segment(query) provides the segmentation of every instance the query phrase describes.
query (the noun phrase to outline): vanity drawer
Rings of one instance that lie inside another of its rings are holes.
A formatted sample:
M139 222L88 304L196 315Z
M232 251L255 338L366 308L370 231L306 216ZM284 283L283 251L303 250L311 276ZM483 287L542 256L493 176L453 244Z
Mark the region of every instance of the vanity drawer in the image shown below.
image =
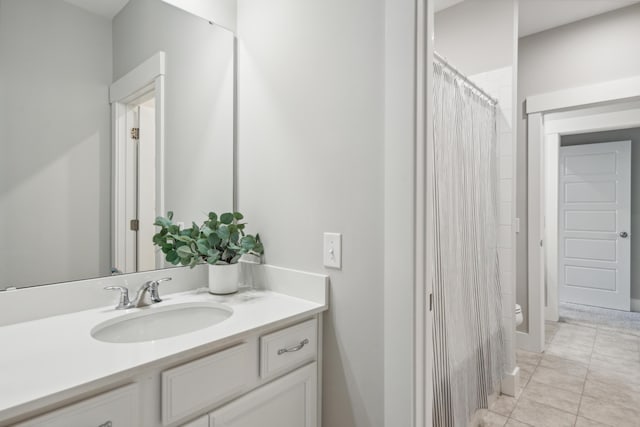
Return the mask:
M286 372L305 363L316 359L317 353L317 319L315 318L310 320L264 336L260 337L260 376L264 379Z
M177 367L162 372L162 423L166 425L186 417L231 397L238 395L248 389L250 382L250 371L249 366L256 361L255 355L251 356L250 347L247 342Z
M139 390L137 384L131 384L60 409L17 425L16 427L40 427L44 426L49 427L127 427L140 425L139 404Z

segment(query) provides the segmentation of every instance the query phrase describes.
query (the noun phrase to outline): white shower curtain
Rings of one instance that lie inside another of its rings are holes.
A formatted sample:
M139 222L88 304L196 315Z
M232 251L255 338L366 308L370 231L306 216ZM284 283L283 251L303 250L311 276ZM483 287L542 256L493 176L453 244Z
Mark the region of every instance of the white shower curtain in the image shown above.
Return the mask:
M434 251L435 257L434 294L434 426L441 427L455 426L466 427L477 409L487 407L489 394L498 392L504 368L504 337L497 246L497 194L496 107L487 97L469 85L447 66L437 61L434 65L434 182Z

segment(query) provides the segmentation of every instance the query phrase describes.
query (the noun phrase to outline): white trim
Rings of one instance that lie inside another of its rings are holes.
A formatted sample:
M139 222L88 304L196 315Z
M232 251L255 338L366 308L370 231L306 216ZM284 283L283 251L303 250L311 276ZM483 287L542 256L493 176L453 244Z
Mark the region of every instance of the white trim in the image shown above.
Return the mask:
M155 105L156 143L156 165L155 169L156 173L156 210L157 215L165 215L165 137L165 87L164 64L164 53L161 52L163 59L159 70L160 74L156 78L154 84ZM165 268L169 267L161 251L156 251L156 268Z
M544 192L544 183L540 174L531 173L534 171L539 171L542 165L544 152L543 135L543 121L542 114L537 113L529 115L528 138L528 164L529 176L528 185L529 189L528 196L528 257L529 261L528 278L528 302L529 306L528 315L528 321L529 331L524 339L521 332L517 337L518 346L529 351L540 352L544 350L544 320L541 310L531 309L531 307L544 307L544 290L542 286L531 286L532 283L543 283L544 273L544 253L540 243L542 239L544 224L544 216L542 212L542 199Z
M558 180L560 136L557 132L544 135L544 142L543 179L545 184L544 191L544 200L541 200L544 214L544 223L543 252L545 257L544 261L546 266L544 279L545 287L545 311L544 320L558 321L559 317L557 291L559 274L558 265L558 246L557 242L558 230ZM545 131L547 126L545 121Z
M165 52L158 52L111 85L109 90L112 107L112 201L113 210L112 215L112 266L126 272L130 270L130 263L127 256L127 246L126 239L116 230L124 230L128 228L127 222L125 193L127 179L126 164L126 144L129 138L126 126L127 104L149 91L154 93L156 108L156 212L164 214L164 140L165 136L164 127L164 90ZM158 268L163 267L160 263L161 253L156 258Z
M617 102L636 98L640 97L640 76L633 77L573 88L565 89L538 95L527 97L525 106L527 114L539 113L568 108L572 108L606 102Z
M546 320L557 321L559 317L558 307L559 301L559 292L558 279L559 275L558 248L558 177L560 136L563 135L605 131L619 128L615 125L624 124L621 128L640 127L640 109L636 108L594 114L592 110L587 108L572 110L572 117L564 117L556 118L551 115L545 115L544 129L545 133L545 161L541 166L542 176L546 177L547 183L545 197L540 201L545 206L546 226L544 238L546 245L546 283L548 294L546 299L545 316Z
M111 85L109 89L110 99L110 103L128 101L141 95L143 93L138 93L140 89L145 88L155 81L158 76L165 75L165 53L161 51L155 54L136 67Z
M434 23L434 2L421 0L417 2L416 73L416 137L415 148L416 152L415 219L415 312L414 369L416 380L414 396L415 402L414 426L426 426L432 423L433 385L432 373L433 369L433 313L429 308L428 301L432 293L434 248L430 243L434 241L434 233L433 178L433 121L432 117L433 105L432 87L433 77L434 43L430 33Z
M594 132L637 127L638 119L640 116L640 108L632 108L627 110L607 112L603 113L592 113L587 110L585 115L567 118L554 118L545 116L545 134L558 134L562 135Z
M631 311L634 312L640 312L640 299L633 299L632 297L631 302Z
M517 393L520 388L519 385L520 381L520 368L516 366L512 371L504 374L501 384L501 393L508 396L516 397Z
M557 173L560 135L636 127L640 126L640 109L637 103L628 101L640 97L640 76L555 92L526 98L526 106L528 125L528 242L528 305L529 333L517 332L517 347L531 351L541 351L544 347L544 313L551 320L557 319L558 288L557 283ZM553 247L556 253L555 259L541 256L542 248L536 247L542 238L546 248ZM543 289L547 285L549 308L546 307ZM573 109L565 112L551 112L559 109ZM589 104L599 104L610 102L604 107ZM545 214L549 225L545 229Z
M388 244L385 248L384 267L384 328L385 332L384 355L384 424L411 427L424 427L432 425L432 359L431 314L428 310L430 260L429 235L428 172L428 151L432 143L431 86L432 58L433 2L425 0L405 0L386 3L385 47L395 53L385 58L385 108L390 113L385 115L385 196L385 238ZM394 231L397 221L395 213L399 208L402 213L401 232ZM399 246L407 248L404 254L392 249Z

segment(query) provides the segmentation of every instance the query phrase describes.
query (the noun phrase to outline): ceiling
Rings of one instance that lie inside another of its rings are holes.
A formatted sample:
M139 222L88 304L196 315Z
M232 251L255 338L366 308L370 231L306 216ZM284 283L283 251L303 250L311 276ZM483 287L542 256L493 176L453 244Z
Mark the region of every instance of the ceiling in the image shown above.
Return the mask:
M129 0L63 0L68 3L72 4L95 14L103 16L109 19L111 19L127 4Z
M633 4L640 2L640 0L521 0L519 8L519 37L522 37L597 15Z
M640 3L640 0L519 0L519 37L523 37L600 14L636 3ZM437 12L460 3L464 0L435 0L435 8ZM468 1L481 1L479 0L465 0Z

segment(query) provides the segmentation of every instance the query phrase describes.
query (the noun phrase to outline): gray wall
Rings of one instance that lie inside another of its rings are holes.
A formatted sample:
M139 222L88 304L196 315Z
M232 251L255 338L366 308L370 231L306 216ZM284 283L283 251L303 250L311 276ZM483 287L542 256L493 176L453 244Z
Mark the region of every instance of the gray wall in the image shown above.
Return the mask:
M0 0L0 111L3 122L0 128L0 207L3 217L0 223L0 258L6 263L0 273L0 289L8 285L21 286L81 279L108 274L110 270L110 109L108 101L108 87L112 78L111 25L110 20L94 15L60 0Z
M465 1L435 14L435 51L446 58L448 62L454 65L467 76L495 69L514 65L513 33L514 29L514 7L503 0L486 0L484 1Z
M185 222L187 226L193 221L200 223L211 209L219 213L233 209L233 82L234 74L233 51L234 37L231 32L210 24L205 20L159 0L132 0L113 20L114 81L119 78L159 51L166 52L165 101L165 209L175 211L175 220Z
M640 132L640 128L628 129L563 136L561 139L562 146L632 140L632 154L631 163L632 167L631 182L631 228L630 233L637 233L640 237ZM640 299L640 238L631 238L631 299Z
M520 219L520 232L517 236L517 300L527 312L527 163L526 121L523 116L522 105L527 96L573 87L591 84L640 74L640 56L638 52L638 40L640 40L640 4L632 6L520 39L519 44L518 93L518 122L517 197L517 215Z
M240 208L253 228L259 231L265 243L265 261L270 264L329 274L331 278L330 305L324 324L323 424L328 427L380 427L384 424L383 305L384 245L384 118L385 2L381 0L322 1L290 0L239 0L238 10L239 72L238 198ZM322 234L326 231L343 233L342 270L324 269L322 262Z

